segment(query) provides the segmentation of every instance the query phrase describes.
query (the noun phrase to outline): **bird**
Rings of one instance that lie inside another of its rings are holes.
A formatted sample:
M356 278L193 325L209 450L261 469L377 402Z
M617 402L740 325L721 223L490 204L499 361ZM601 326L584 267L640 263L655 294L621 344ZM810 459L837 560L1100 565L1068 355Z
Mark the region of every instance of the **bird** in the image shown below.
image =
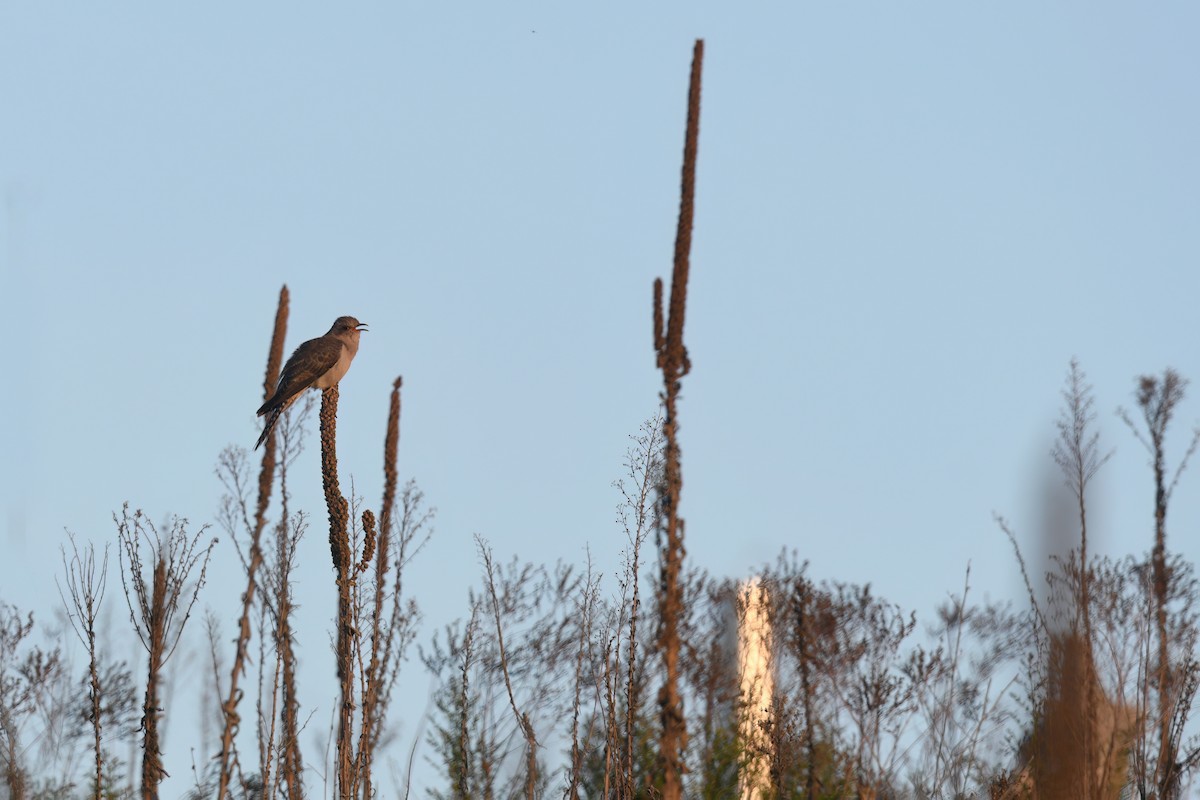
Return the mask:
M282 413L308 388L326 389L335 385L345 376L358 350L360 335L368 327L351 316L341 316L336 319L333 325L325 335L305 342L298 347L288 359L281 373L275 392L257 411L257 417L267 416L264 428L255 446L256 451L269 436Z

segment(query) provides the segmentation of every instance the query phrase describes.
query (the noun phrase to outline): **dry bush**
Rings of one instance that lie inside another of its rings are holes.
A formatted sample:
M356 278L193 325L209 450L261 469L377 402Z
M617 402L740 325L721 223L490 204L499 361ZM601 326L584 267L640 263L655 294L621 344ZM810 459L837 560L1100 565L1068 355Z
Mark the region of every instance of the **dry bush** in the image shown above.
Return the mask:
M420 654L427 668L440 679L429 743L442 760L439 764L450 788L434 797L539 796L555 781L571 784L570 766L548 770L542 760L538 743L555 736L567 741L574 723L558 726L561 721L574 719L579 652L573 611L589 589L586 576L563 564L552 568L514 560L498 564L483 539L477 541L484 573L482 590L470 593L471 618L438 634Z
M1182 736L1191 713L1195 694L1197 664L1193 648L1184 653L1182 658L1171 652L1177 631L1172 631L1172 617L1188 616L1196 588L1181 586L1179 578L1171 569L1166 539L1166 520L1172 494L1200 440L1200 430L1194 431L1185 452L1172 473L1167 465L1166 444L1167 432L1180 402L1184 399L1188 382L1169 367L1162 376L1144 375L1137 379L1136 401L1142 412L1142 427L1135 423L1125 411L1121 412L1123 419L1151 457L1154 482L1154 540L1149 560L1153 601L1154 633L1154 663L1151 669L1153 704L1141 708L1150 721L1150 730L1142 730L1136 738L1134 759L1137 783L1140 791L1153 793L1164 800L1180 796L1184 773L1196 764L1197 752L1182 753ZM1181 599L1187 605L1187 609L1179 609Z
M176 517L168 523L165 539L139 509L131 517L126 503L119 517L113 514L117 527L124 593L136 634L148 656L147 676L141 722L143 759L141 793L147 800L157 797L157 786L167 774L162 764L159 735L159 723L163 708L159 691L163 668L177 647L204 581L206 570L216 539L212 539L206 547L199 547L206 526L193 535L187 534L187 521ZM147 560L153 565L147 572Z
M46 734L46 724L35 727L35 718L45 714L52 696L54 684L63 672L63 658L58 648L47 650L29 641L34 628L33 613L24 614L14 606L0 602L0 773L11 800L22 800L29 796L37 777L28 770L31 750Z
M65 596L59 583L59 592L72 627L88 654L87 683L88 706L83 717L90 723L94 756L93 797L99 800L107 783L104 768L105 755L102 740L103 721L101 711L104 702L100 677L100 659L97 649L97 622L106 587L108 560L108 549L104 550L98 570L94 543L88 543L81 552L74 537L69 536L72 553L69 560L64 546L62 554L67 591Z
M1142 797L1173 798L1179 795L1200 754L1194 743L1183 745L1195 697L1198 587L1191 564L1167 551L1165 524L1170 497L1200 439L1195 433L1173 472L1168 473L1165 454L1166 433L1187 383L1174 372L1139 378L1136 396L1144 424L1139 427L1124 410L1119 413L1150 455L1154 479L1154 542L1146 558L1095 556L1090 548L1087 494L1090 483L1111 454L1102 451L1094 428L1093 397L1079 365L1072 360L1063 394L1065 407L1058 423L1059 437L1052 452L1068 491L1065 503L1052 494L1043 535L1049 564L1041 591L1034 582L1010 526L1001 518L998 522L1013 544L1030 599L1026 664L1023 680L1027 698L1025 735L1019 749L1019 766L998 795L1102 799L1123 791Z
M237 710L242 694L238 684L244 672L251 633L252 606L255 598L259 569L263 562L261 538L266 525L266 514L273 486L276 457L276 437L267 436L258 477L258 495L253 517L250 513L246 489L245 454L231 449L224 451L217 471L227 489L222 510L223 526L238 550L248 581L242 595L242 608L226 696L221 705L223 721L219 756L217 800L223 800L229 788L233 773L237 769L236 738L240 724L240 716ZM286 285L281 288L263 385L265 401L274 393L280 375L289 309L289 293ZM235 531L239 528L248 541L248 553L243 553L238 544L239 538Z

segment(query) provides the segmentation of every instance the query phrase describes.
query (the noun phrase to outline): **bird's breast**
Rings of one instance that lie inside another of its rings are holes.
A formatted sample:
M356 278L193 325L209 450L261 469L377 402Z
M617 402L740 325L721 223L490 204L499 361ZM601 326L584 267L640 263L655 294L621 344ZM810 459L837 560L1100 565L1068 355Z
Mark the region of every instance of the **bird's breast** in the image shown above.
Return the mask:
M333 386L340 382L347 372L353 358L353 354L343 345L337 362L311 385L318 389L325 389Z

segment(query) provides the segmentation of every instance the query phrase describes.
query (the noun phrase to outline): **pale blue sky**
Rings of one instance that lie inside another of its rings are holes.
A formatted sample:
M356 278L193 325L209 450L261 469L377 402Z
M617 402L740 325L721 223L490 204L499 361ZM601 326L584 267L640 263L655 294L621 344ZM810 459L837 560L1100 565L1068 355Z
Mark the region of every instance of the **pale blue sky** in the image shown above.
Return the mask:
M707 42L687 344L694 364L680 404L689 557L721 574L743 574L788 546L812 561L815 576L872 582L883 595L927 614L973 564L975 589L994 597L1016 595L1010 550L990 517L998 509L1031 535L1066 366L1077 355L1095 386L1104 442L1118 450L1096 497L1106 550L1139 551L1149 545L1152 489L1143 453L1111 412L1132 402L1133 376L1171 365L1200 380L1196 317L1200 247L1200 13L1193 4L1021 3L557 4L205 4L183 7L6 2L0 6L0 307L9 337L0 462L0 598L49 614L63 528L102 542L114 537L110 515L125 499L151 514L213 520L221 489L211 469L225 444L253 445L263 366L279 285L293 292L289 349L349 313L371 324L341 394L341 465L375 505L390 380L405 376L400 473L415 477L439 511L436 536L410 584L434 623L460 616L477 569L471 534L484 534L502 558L583 560L586 546L611 570L624 540L613 519L626 436L655 411L659 383L650 342L651 281L670 272L692 40ZM334 592L322 534L306 539L301 577L313 612L312 662L324 658L323 605ZM1195 558L1200 474L1184 478L1170 518L1172 544ZM237 560L224 541L204 600L231 622ZM315 448L295 473L296 504L323 521ZM1177 424L1176 454L1200 411L1189 399Z

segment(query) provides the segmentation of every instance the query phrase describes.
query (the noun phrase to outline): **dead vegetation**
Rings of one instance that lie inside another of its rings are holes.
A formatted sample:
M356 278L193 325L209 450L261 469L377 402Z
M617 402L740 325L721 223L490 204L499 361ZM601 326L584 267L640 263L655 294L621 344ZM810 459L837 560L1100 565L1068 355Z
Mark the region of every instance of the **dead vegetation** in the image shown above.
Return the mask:
M797 552L786 551L746 583L691 567L683 533L679 394L692 364L683 341L693 217L703 43L693 53L673 273L667 307L662 280L654 283L653 344L663 383L660 412L634 437L618 487L623 564L613 586L592 568L501 558L482 536L475 539L481 581L467 593L463 616L419 646L421 663L436 682L428 715L410 700L397 715L394 691L422 617L404 577L430 536L434 514L415 482L398 483L402 381L392 384L383 441L383 491L377 511L341 489L337 431L338 386L323 390L318 418L321 468L335 603L331 634L336 679L302 697L297 678L300 655L320 648L325 631L298 631L293 576L310 517L292 508L288 474L302 451L313 400L297 403L284 417L255 470L241 447L222 452L217 469L226 491L217 521L238 554L245 580L230 654L214 623L209 636L213 703L221 725L215 752L200 754L192 797L408 797L407 779L389 781L397 719L429 717L423 744L440 782L426 791L433 798L817 798L1043 798L1180 797L1200 757L1191 722L1197 686L1198 587L1192 565L1167 548L1168 503L1199 440L1194 434L1173 470L1168 468L1167 435L1187 384L1174 370L1139 379L1135 395L1142 421L1123 416L1152 459L1154 535L1145 556L1100 556L1089 537L1088 497L1093 480L1110 457L1094 428L1094 400L1079 364L1071 362L1053 455L1067 492L1047 515L1045 553L1027 558L1004 519L1029 596L1028 609L974 600L969 566L961 586L927 621L862 585L813 577ZM107 576L107 548L64 551L63 602L88 662L79 682L60 648L35 642L34 616L0 603L0 774L7 797L157 797L163 777L161 724L176 708L162 690L164 673L201 591L213 545L176 518L160 528L126 505L116 517L118 554L131 625L146 654L145 667L112 660L99 629ZM263 383L268 396L278 380L290 299L282 288ZM325 760L301 743L312 709L331 703L335 711ZM252 749L240 728L247 707L255 718ZM649 564L644 548L653 531L657 558ZM649 614L644 601L648 577L654 589Z

